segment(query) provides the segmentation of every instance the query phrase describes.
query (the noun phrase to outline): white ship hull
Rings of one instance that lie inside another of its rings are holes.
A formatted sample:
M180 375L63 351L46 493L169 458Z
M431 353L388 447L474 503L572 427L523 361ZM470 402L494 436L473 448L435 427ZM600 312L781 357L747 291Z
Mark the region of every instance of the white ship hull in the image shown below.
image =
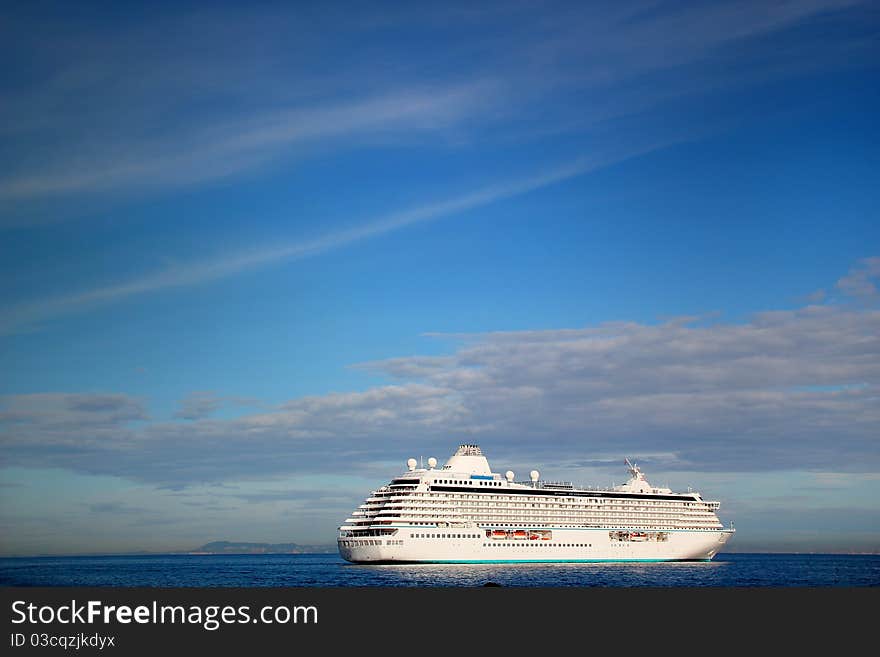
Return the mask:
M339 538L339 552L343 559L355 563L548 563L702 561L711 560L722 548L732 534L732 530L682 531L669 531L665 541L635 539L626 541L612 540L609 529L553 529L550 540L506 539L495 539L486 536L485 530L477 528L439 528L427 530L419 528L411 530L400 529L394 538ZM447 536L444 538L413 538L427 535Z

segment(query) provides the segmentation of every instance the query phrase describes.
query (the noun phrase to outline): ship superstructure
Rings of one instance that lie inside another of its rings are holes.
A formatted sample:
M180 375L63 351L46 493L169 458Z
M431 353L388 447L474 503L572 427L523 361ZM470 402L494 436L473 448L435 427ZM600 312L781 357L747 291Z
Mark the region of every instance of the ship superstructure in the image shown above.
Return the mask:
M412 457L407 463L407 471L371 493L339 529L338 545L341 556L348 561L373 563L392 562L471 563L711 560L733 533L733 527L725 528L716 515L720 502L704 500L698 492L682 493L650 485L639 467L626 460L630 478L625 484L608 488L575 487L572 483L543 481L534 469L527 481L516 482L514 472L493 473L479 446L465 443L440 469L432 457L424 468Z

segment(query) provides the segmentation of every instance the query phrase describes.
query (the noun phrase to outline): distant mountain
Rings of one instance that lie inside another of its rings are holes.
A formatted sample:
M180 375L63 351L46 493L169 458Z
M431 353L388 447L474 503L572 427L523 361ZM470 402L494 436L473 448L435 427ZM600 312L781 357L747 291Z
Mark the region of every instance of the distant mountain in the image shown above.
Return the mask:
M275 543L215 541L206 544L188 553L191 554L289 554L322 553L336 552L337 548L335 545L302 545L294 543Z

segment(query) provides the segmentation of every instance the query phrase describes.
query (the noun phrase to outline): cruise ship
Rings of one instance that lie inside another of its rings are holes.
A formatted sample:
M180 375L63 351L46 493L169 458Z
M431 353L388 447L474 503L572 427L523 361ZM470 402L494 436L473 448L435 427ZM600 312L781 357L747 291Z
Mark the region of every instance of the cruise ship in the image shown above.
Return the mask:
M625 484L608 488L577 487L570 483L544 481L534 469L526 481L516 482L514 472L494 473L478 445L463 444L440 469L433 457L422 468L414 458L407 460L407 470L373 492L339 528L338 547L341 557L352 563L500 563L549 562L642 562L711 560L735 532L732 526L724 527L715 513L721 503L704 500L698 492L678 492L650 485L638 466L625 459L630 478Z

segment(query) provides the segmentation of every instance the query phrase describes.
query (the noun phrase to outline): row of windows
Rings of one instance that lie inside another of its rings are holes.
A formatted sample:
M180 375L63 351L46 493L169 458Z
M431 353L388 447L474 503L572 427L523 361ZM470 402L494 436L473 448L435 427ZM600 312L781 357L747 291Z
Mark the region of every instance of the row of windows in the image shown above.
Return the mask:
M496 517L511 516L539 518L624 518L628 519L651 518L670 520L701 522L716 521L717 517L712 514L689 514L680 512L647 510L641 511L575 510L567 509L523 509L472 507L442 507L424 506L422 507L388 507L374 510L369 513L353 513L352 516L374 517L381 516L406 516L410 517L427 516L436 517L447 516L454 517L459 515L467 517L477 514L482 516L489 515Z
M671 500L629 500L613 498L569 498L548 500L546 496L497 496L493 495L494 503L520 504L526 502L536 502L558 507L562 505L574 505L582 508L585 504L600 505L626 505L659 506L670 508L696 508L704 510L711 510L719 507L718 503L690 503ZM366 499L367 504L378 504L392 502L401 502L428 498L450 500L469 499L486 501L486 496L482 494L432 492L428 493L416 493L405 495L395 494L391 497L395 499L373 497ZM488 485L501 485L501 482L479 482Z
M417 539L422 538L450 538L454 539L471 538L479 538L480 534L442 534L415 534L410 536Z
M467 520L479 523L495 523L499 521L535 523L570 523L586 524L598 522L616 522L620 524L687 524L713 526L719 523L718 518L690 518L674 516L663 517L654 515L634 516L615 515L611 514L605 515L596 514L590 515L552 514L504 513L453 513L447 514L441 513L419 512L410 513L396 512L382 514L374 517L373 521L384 520L389 523L395 520L404 521L421 518ZM427 523L432 525L436 523Z
M630 525L626 529L635 530L653 530L658 531L667 530L715 531L723 526L719 524L705 526L668 524L646 524ZM542 523L541 526L585 530L608 529L621 529L620 523L583 523L579 524L563 523ZM532 528L536 526L535 522L527 523L493 523L493 527ZM422 535L423 538L439 538L441 535ZM445 535L444 538L453 538L453 535ZM420 523L427 525L431 525L434 523ZM461 535L466 539L470 535ZM419 523L408 523L414 525Z
M718 523L718 518L713 514L693 514L651 510L637 511L524 509L465 507L446 507L423 506L419 507L399 507L383 508L362 512L352 512L351 517L359 520L405 518L415 519L422 518L430 518L454 520L481 518L505 519L511 521L519 519L545 519L549 521L567 519L578 522L599 519L616 519L634 521L652 521L686 523Z
M359 546L370 545L382 546L382 540L377 540L367 539L365 540L343 540L339 541L342 546L353 547ZM396 539L392 540L386 540L384 545L402 545L404 541L401 539Z
M690 517L683 515L656 513L635 514L591 513L529 512L504 510L409 509L405 511L384 510L362 516L354 515L346 521L361 524L404 522L408 524L435 527L439 521L469 521L475 523L485 523L498 524L502 520L509 526L540 523L586 525L598 523L678 525L717 526L721 522L714 516Z
M472 502L466 501L444 502L426 502L406 501L368 507L353 513L361 515L365 512L371 511L375 513L402 510L414 511L421 510L453 511L457 510L466 511L495 511L499 512L510 511L522 513L537 510L541 512L553 512L557 514L582 515L586 513L595 513L628 515L677 516L694 518L705 517L711 517L715 515L705 510L696 511L668 508L635 507L605 508L585 506L577 507L568 507L557 505L524 504L514 505L501 502Z
M718 501L707 501L683 496L685 494L665 496L661 499L653 499L649 497L641 497L634 499L624 494L618 496L608 489L597 491L600 500L639 502L674 502L691 506L718 505ZM502 486L504 481L477 481L438 479L431 481L427 481L423 483L436 485L440 484L466 486L477 484L487 486ZM517 493L507 493L512 497L534 499L563 499L570 501L588 498L595 499L583 494L565 496L544 494L539 496L527 496L523 489L515 489ZM403 492L396 487L384 486L371 492L371 496L406 494L420 494L415 492ZM611 493L610 497L606 496Z
M527 543L510 541L511 542L501 542L483 543L483 547L512 547L510 546L522 547L526 546L531 547L535 547L542 546L546 547L550 546L557 547L592 547L592 544L576 543L549 543L541 542L537 543L531 542Z
M653 514L637 515L597 514L581 514L502 512L449 512L449 513L413 510L413 512L392 512L373 515L373 521L383 520L389 523L396 520L413 524L424 524L433 526L436 522L419 522L415 519L426 518L464 520L478 523L487 522L495 524L500 520L507 521L512 524L518 523L589 524L600 522L604 524L611 522L619 524L652 524L675 525L715 526L721 523L716 517L690 518L682 516ZM364 517L363 521L369 523L370 519Z

